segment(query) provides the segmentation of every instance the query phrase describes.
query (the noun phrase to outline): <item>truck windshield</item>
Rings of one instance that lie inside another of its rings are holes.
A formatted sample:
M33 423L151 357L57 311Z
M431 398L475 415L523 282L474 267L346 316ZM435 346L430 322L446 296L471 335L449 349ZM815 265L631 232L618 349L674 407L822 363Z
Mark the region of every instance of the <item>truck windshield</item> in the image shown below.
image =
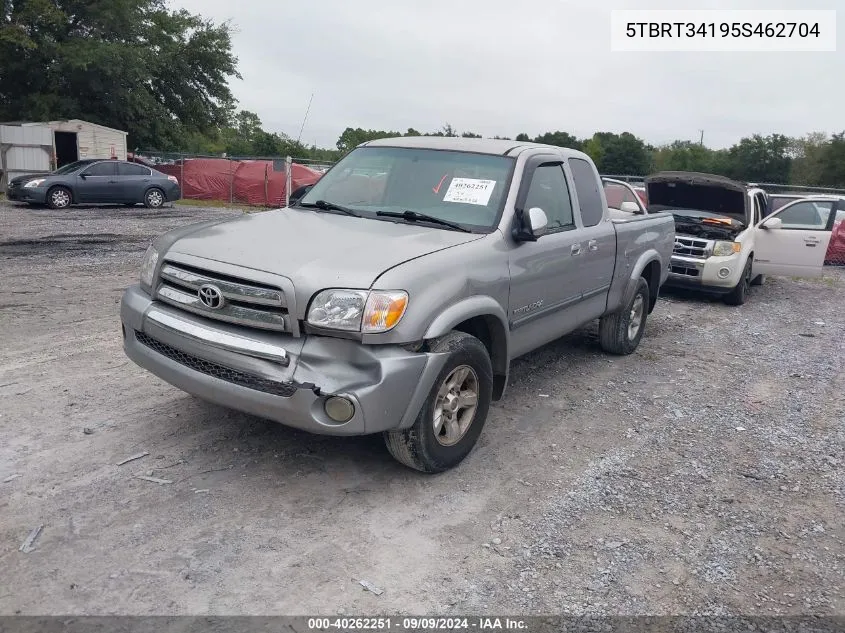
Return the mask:
M319 180L299 202L297 206L327 209L325 205L340 205L365 217L383 221L425 223L425 219L411 219L416 214L428 216L472 230L490 230L497 225L512 175L514 159L506 156L429 149L382 147L362 147L352 151ZM380 212L406 213L404 217L376 215ZM444 224L429 223L432 228L456 230Z

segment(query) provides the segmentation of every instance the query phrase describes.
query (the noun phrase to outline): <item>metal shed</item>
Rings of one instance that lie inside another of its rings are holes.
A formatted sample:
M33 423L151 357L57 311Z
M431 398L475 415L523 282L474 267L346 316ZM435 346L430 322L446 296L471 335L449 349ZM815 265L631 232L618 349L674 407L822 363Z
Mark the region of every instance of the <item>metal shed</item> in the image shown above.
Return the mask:
M32 173L45 173L77 160L95 158L127 160L127 132L76 119L45 122L17 122L0 124L0 191L4 190L8 180L20 175Z

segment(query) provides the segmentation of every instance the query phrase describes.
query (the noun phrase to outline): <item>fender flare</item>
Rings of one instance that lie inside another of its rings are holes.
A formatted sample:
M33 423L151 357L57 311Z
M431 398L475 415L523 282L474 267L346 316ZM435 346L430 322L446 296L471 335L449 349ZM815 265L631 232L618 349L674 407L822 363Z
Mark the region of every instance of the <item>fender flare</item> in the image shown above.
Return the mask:
M427 328L423 338L429 340L441 337L453 330L458 324L475 317L483 317L495 319L499 327L493 342L492 358L494 373L507 374L510 344L510 336L507 317L505 311L498 302L491 297L483 295L475 295L461 300L449 306L437 315Z
M626 305L635 292L639 280L648 266L655 262L659 265L659 271L655 287L652 287L652 280L648 279L652 300L648 311L651 312L656 304L660 288L668 275L665 272L665 266L659 253L653 248L649 248L640 255L632 268L632 272L626 284L622 297L622 306Z

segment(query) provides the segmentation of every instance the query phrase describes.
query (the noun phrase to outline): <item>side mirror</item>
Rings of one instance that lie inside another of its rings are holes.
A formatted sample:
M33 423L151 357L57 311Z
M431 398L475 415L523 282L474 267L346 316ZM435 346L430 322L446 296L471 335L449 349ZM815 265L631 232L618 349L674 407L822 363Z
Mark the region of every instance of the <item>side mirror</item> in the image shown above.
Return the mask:
M81 179L85 179L89 176L85 173L83 173L79 175Z
M781 229L783 224L781 218L776 217L770 218L762 223L761 226L764 229Z
M548 223L548 219L544 211L538 207L533 207L528 211L530 229L533 235L537 238L546 233Z
M644 213L640 206L635 202L627 201L621 202L620 209L621 211L630 213L635 214L642 214Z
M291 193L289 200L291 205L296 203L309 192L314 185L307 185L297 189Z

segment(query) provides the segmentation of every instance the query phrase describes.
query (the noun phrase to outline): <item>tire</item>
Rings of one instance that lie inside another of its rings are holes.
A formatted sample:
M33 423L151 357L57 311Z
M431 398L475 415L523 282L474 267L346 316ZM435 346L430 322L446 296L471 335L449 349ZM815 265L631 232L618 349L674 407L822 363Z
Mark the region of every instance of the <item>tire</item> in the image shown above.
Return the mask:
M162 207L165 201L165 196L162 190L154 187L147 190L144 197L144 204L146 208L157 209Z
M746 263L740 282L734 288L730 293L724 296L723 300L727 305L738 306L745 303L750 292L752 269L752 260L749 258Z
M427 473L443 472L459 464L471 451L477 442L486 421L492 396L493 378L491 361L485 346L476 338L466 333L454 331L438 340L431 352L448 352L449 356L414 423L409 429L384 432L387 449L396 460L413 469ZM461 390L465 393L474 391L476 396L474 404L462 405L457 395Z
M648 315L648 308L650 297L648 284L645 279L639 278L634 295L630 297L621 310L601 318L599 326L599 339L600 345L605 352L617 355L627 355L633 353L637 348L643 335Z
M71 191L67 188L62 186L56 186L49 190L46 197L47 205L52 209L65 209L71 206L73 199Z

